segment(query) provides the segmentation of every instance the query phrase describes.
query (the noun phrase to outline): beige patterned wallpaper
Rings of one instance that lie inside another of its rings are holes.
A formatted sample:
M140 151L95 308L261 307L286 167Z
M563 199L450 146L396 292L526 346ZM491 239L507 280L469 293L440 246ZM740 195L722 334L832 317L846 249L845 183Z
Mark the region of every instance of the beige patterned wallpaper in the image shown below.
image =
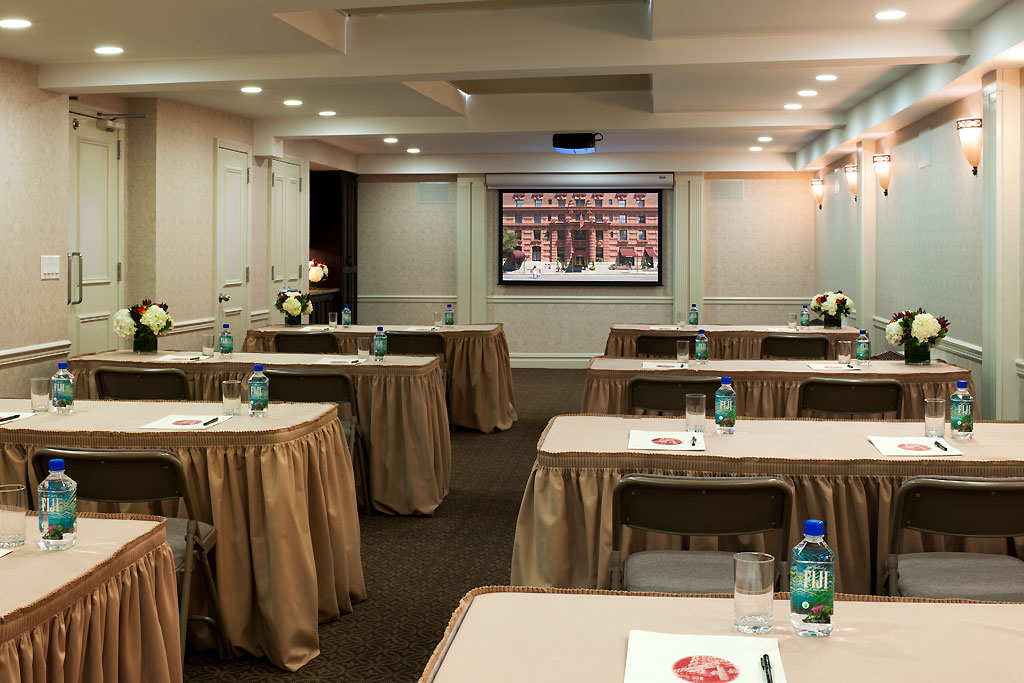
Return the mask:
M1018 367L1019 397L1019 418L1024 421L1024 377ZM1020 346L1018 356L1018 363L1024 363L1024 316L1022 314L1020 324ZM1024 222L1024 173L1021 178L1022 185L1021 192L1021 217ZM1022 263L1020 301L1024 304L1024 263ZM1022 117L1021 146L1021 158L1024 159L1024 117ZM1020 254L1024 261L1024 228L1020 234ZM1021 89L1021 110L1024 111L1024 89ZM1021 77L1024 81L1024 69L1021 69Z
M132 100L132 112L147 114L147 119L130 119L126 122L125 139L126 212L125 233L125 304L129 305L154 296L156 290L157 180L157 100L152 98ZM177 317L177 311L172 311L172 317Z
M856 155L851 155L832 164L821 173L824 183L823 209L815 210L815 259L816 263L813 293L841 290L852 298L856 304L859 300L858 269L860 242L857 217L857 207L843 171L843 165L856 164Z

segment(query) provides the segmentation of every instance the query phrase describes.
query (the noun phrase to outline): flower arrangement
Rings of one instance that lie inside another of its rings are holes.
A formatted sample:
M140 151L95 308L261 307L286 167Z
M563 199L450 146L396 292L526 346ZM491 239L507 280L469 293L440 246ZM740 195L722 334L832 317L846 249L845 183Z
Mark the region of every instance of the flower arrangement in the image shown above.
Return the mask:
M115 334L123 340L133 340L133 348L136 353L155 352L157 347L157 337L168 332L173 329L173 320L168 314L168 305L164 303L155 304L150 300L146 299L140 304L134 305L129 308L121 309L115 313L113 322Z
M812 312L822 315L833 316L851 315L854 311L854 301L840 291L836 292L827 292L820 294L813 298L809 307Z
M309 261L309 282L319 282L326 279L329 273L328 267L323 263L313 259Z
M301 315L312 313L312 305L307 293L291 290L284 290L279 293L274 305L278 310L285 314L286 324L293 325L299 324Z
M886 341L895 346L905 346L905 363L910 364L930 364L930 348L936 346L948 333L949 323L945 316L936 318L920 307L916 312L908 310L895 313L885 328Z

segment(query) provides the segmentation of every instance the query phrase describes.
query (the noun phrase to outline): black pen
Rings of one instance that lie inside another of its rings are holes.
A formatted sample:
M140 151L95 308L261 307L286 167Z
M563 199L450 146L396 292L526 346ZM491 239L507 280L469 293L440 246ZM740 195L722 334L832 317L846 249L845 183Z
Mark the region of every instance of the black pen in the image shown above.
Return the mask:
M770 659L768 654L764 654L761 659L761 667L763 670L766 683L773 683L772 669Z
M20 417L20 414L15 414L2 418L0 418L0 423L16 419Z
M696 446L697 440L695 436L693 436L691 442L691 447Z
M199 360L203 357L201 356L199 357L191 357L187 359L191 361L194 360Z
M934 445L943 451L949 450L938 441L934 441Z
M203 426L207 426L211 425L215 423L220 419L219 417L215 417L203 423Z

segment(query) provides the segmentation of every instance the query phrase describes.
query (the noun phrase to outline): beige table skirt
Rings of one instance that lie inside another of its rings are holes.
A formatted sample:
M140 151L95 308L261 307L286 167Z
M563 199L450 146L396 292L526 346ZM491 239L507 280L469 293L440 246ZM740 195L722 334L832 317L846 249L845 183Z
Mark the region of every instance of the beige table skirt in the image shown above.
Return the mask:
M629 379L636 375L667 376L731 376L736 395L737 417L799 417L798 389L802 381L811 378L897 379L903 387L903 410L901 415L888 415L884 417L924 420L924 398L935 397L947 398L956 391L956 380L967 380L972 394L977 402L970 371L959 366L938 362L928 366L908 366L900 361L873 361L867 370L846 372L812 371L805 361L771 360L743 361L713 361L700 366L691 361L687 369L673 370L643 370L641 360L599 357L590 361L584 386L582 412L600 414L627 414L627 386Z
M231 379L247 382L254 361L278 368L321 370L330 369L350 376L355 384L360 425L367 444L371 505L375 511L390 514L408 515L412 514L429 515L441 504L450 489L451 447L443 385L439 363L432 358L390 356L383 365L373 362L349 366L322 365L315 362L320 356L303 354L241 353L228 360L213 359L194 363L157 362L152 356L140 357L126 351L71 358L69 367L76 378L76 395L92 399L98 396L95 370L102 365L136 365L148 367L177 367L185 372L191 394L195 400L221 401L221 381Z
M707 477L736 476L778 476L790 483L796 493L788 547L800 541L803 520L820 518L826 522L826 539L838 553L837 588L846 592L867 594L883 592L890 523L895 493L906 478L923 474L996 477L1024 477L1024 458L1012 445L1024 436L1024 425L978 424L979 433L996 432L961 446L969 455L940 460L881 458L867 441L865 436L918 434L922 423L759 420L747 424L758 433L727 436L709 436L707 453L667 454L626 452L548 452L543 444L558 420L636 421L636 429L684 431L683 420L656 417L560 416L552 419L540 440L538 456L527 483L516 526L511 572L511 584L568 588L609 588L613 489L623 476L634 473ZM716 539L700 538L685 546L681 537L641 532L623 527L623 556L644 549L719 549ZM947 544L907 533L904 552L965 548L1005 554L1004 540ZM607 451L619 448L601 425L588 423L572 428L608 443ZM743 548L776 553L759 538L740 538ZM741 546L724 540L722 550L739 550Z
M0 429L0 483L25 483L32 491L36 485L28 457L40 446L129 449L158 447L180 456L198 517L219 530L215 558L216 581L224 609L224 631L236 651L262 656L288 670L296 670L319 653L318 624L352 611L352 604L367 597L360 561L360 538L352 465L335 406L319 404L281 404L270 407L277 416L260 419L239 417L205 431L161 431L137 429L167 414L219 414L220 404L154 402L76 401L76 412L65 417L48 412ZM160 514L186 516L180 505L160 506ZM25 401L1 399L1 410L17 410ZM114 424L127 426L114 432Z
M500 323L483 325L458 325L439 329L445 340L446 363L452 424L486 433L509 429L517 419L507 338ZM281 332L292 332L303 329L284 326L271 326L248 330L243 348L247 352L274 352L274 337ZM356 338L373 336L376 326L365 325L333 330L340 340L343 354L357 354ZM385 329L404 330L404 326L386 326Z
M772 329L768 326L715 325L693 326L681 326L675 330L651 330L652 325L629 324L611 324L604 356L637 358L636 340L639 335L672 336L684 334L696 334L699 329L704 329L709 341L709 357L715 359L760 359L762 338L768 334L793 334L793 330ZM800 333L823 335L829 339L829 358L836 359L836 342L840 340L855 340L859 335L859 328L845 327L838 329L826 329L820 326L801 327Z
M70 550L45 556L37 547L39 530L29 531L26 545L0 561L0 577L5 603L19 603L15 610L0 610L0 683L143 681L150 683L176 683L182 681L176 579L171 549L165 542L163 518L137 515L104 515L81 513L78 545ZM106 524L96 517L152 522L141 532L125 532L119 524ZM58 555L63 562L57 569L51 566ZM32 527L37 523L34 515L29 518Z

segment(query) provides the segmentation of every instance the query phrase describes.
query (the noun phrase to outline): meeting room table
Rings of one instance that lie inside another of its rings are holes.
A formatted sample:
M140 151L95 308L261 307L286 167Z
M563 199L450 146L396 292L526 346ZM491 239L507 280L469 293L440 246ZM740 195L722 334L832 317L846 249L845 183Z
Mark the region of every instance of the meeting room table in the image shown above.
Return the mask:
M629 379L637 375L667 377L730 376L736 395L736 412L738 417L764 417L799 418L798 389L803 380L816 378L894 379L901 383L903 391L902 414L887 416L911 419L924 418L924 398L947 398L956 391L957 380L968 380L971 394L976 396L969 369L939 361L928 365L908 365L901 361L874 361L858 370L833 362L794 360L714 360L702 365L691 359L685 368L674 367L674 361L595 357L589 361L583 392L582 412L602 414L628 414L627 387ZM812 369L808 363L822 363L831 367L823 370ZM645 364L659 366L645 368Z
M389 355L381 362L370 360L356 364L343 358L313 354L235 353L229 359L213 358L196 359L200 353L175 353L140 355L127 351L114 351L70 358L69 368L76 378L77 395L92 399L99 396L95 369L104 366L175 367L185 372L192 399L210 401L221 400L221 382L228 379L241 380L244 386L255 362L271 368L337 372L351 377L355 386L360 427L367 447L371 506L376 511L388 514L430 514L441 504L449 490L451 463L451 444L440 365L435 357Z
M145 681L155 683L179 683L182 679L176 577L172 552L165 539L165 520L161 517L125 514L110 515L79 513L77 544L61 553L39 549L38 517L32 512L25 517L26 536L25 545L0 551L0 681L24 683L114 681Z
M630 431L686 432L685 420L665 417L565 415L552 418L539 440L537 457L527 483L516 526L511 573L511 584L568 588L609 588L613 489L623 476L632 473L709 477L776 476L793 485L795 496L788 548L802 539L802 524L807 518L825 521L825 539L837 553L837 590L868 595L882 591L890 535L889 526L895 493L904 480L917 474L992 477L1024 477L1024 423L976 423L973 440L946 440L965 455L936 457L915 455L883 456L867 438L871 436L916 437L925 435L923 421L747 420L738 423L734 435L715 435L713 421L705 425L705 451L694 452L628 450ZM681 537L623 529L623 557L638 550L681 548ZM937 549L963 549L958 545L906 533L903 552ZM963 547L1006 555L1004 539L970 540ZM715 539L698 539L696 549L717 549Z
M829 343L829 358L836 359L836 342L842 340L854 341L859 335L859 329L854 327L828 328L821 326L804 326L793 329L785 326L709 324L705 325L661 324L611 324L604 356L638 358L636 339L642 335L664 336L695 335L703 328L708 339L709 358L727 360L745 359L750 360L761 358L761 341L767 334L812 334L825 336Z
M775 639L781 661L773 661L774 680L792 683L862 683L869 680L941 683L958 683L979 679L998 681L1020 680L1019 666L1013 654L1024 637L1024 604L978 603L836 594L834 629L828 638L799 637L789 624L789 594L777 593L773 604L773 631L763 636L740 636L733 627L733 598L722 595L625 594L602 591L555 590L510 586L494 586L472 590L461 600L418 683L564 683L572 680L593 683L623 683L631 631L736 637L754 646ZM707 652L663 652L668 665L659 681L765 681L756 654L735 662L741 678L721 669L688 676L674 674L672 664L684 656Z
M221 403L155 401L141 402L76 400L72 414L31 413L26 399L0 399L0 410L30 416L0 424L0 483L23 483L33 492L37 484L29 462L32 453L43 446L106 449L163 449L180 457L197 516L217 529L217 544L214 552L215 580L223 607L224 631L234 650L266 657L277 666L295 671L319 653L317 625L349 612L366 594L360 558L360 535L352 465L335 404L273 404L265 417L236 416L224 420ZM146 511L167 516L187 516L182 504L170 501L160 504L140 504ZM197 428L190 416L222 418L205 429ZM150 426L171 416L178 416L186 426Z
M437 326L425 325L382 325L386 332L413 332L442 334L445 342L445 362L452 424L486 433L509 429L517 418L508 344L502 323ZM333 330L321 325L291 326L277 325L248 330L242 351L267 352L275 350L274 339L278 333L318 333L331 332L340 339L343 354L355 354L357 338L372 338L378 325L353 325L347 328L338 327Z

